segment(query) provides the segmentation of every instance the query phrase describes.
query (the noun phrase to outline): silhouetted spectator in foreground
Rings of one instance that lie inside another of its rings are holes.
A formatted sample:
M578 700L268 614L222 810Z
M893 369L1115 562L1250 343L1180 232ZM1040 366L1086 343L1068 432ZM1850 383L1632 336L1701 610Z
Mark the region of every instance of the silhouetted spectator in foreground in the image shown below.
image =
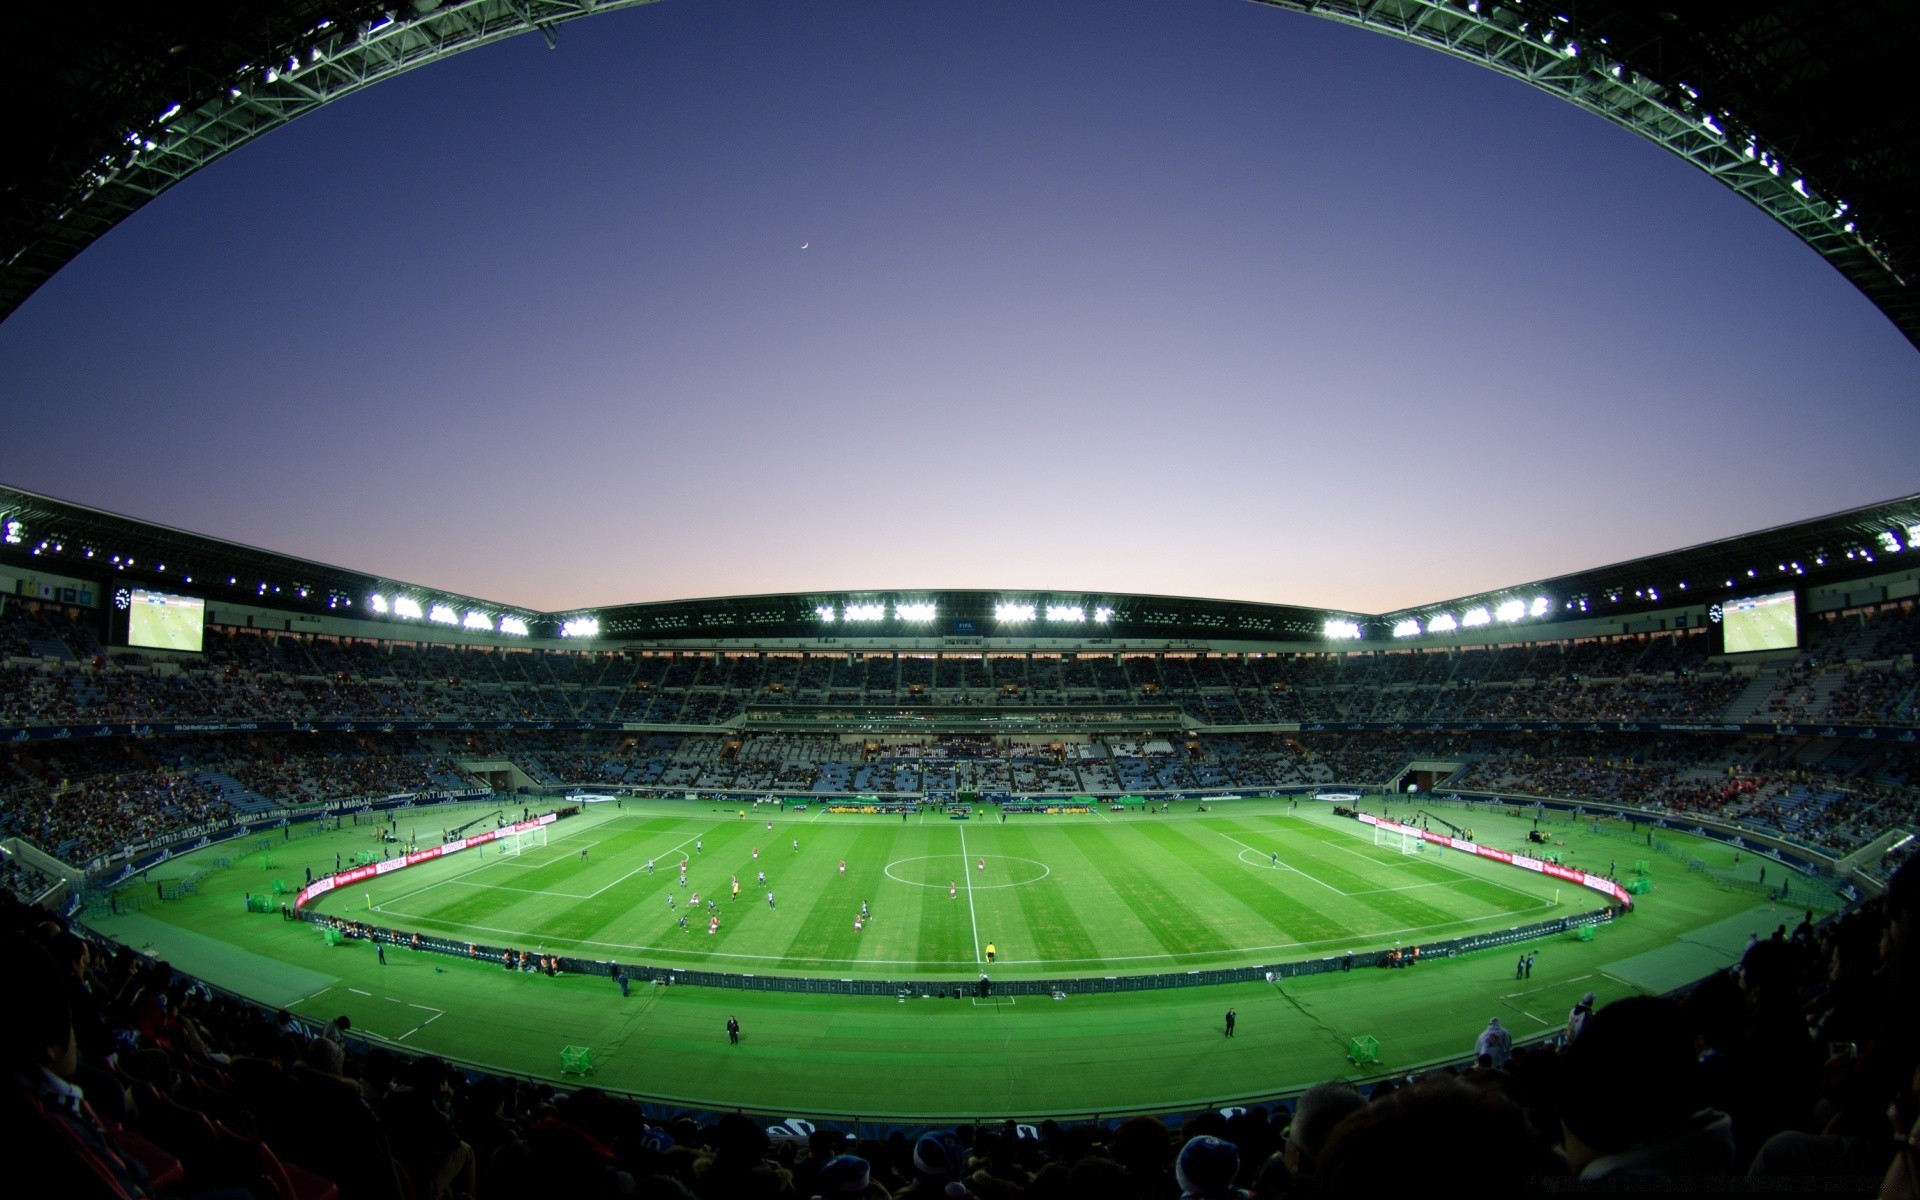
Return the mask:
M1693 1044L1674 1001L1653 997L1634 997L1617 1001L1595 1012L1563 1057L1559 1097L1565 1150L1570 1164L1580 1180L1718 1175L1728 1173L1734 1161L1733 1123L1725 1113L1700 1106Z

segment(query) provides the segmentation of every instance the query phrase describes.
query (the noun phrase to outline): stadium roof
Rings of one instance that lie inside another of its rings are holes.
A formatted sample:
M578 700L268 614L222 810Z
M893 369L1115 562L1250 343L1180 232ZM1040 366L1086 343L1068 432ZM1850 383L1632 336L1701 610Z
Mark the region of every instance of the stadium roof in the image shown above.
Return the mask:
M889 638L938 645L1009 639L1087 645L1148 641L1251 644L1321 643L1331 649L1384 648L1409 620L1424 634L1445 631L1433 619L1445 616L1462 626L1524 627L1709 604L1724 597L1885 575L1910 563L1920 569L1920 494L1596 569L1383 614L1232 600L1071 591L892 589L691 599L543 613L263 550L0 486L0 562L55 575L100 581L103 591L123 583L178 590L232 604L390 623L393 638L432 637L435 623L473 631L500 631L509 618L536 639L580 634L599 644L750 644L756 640Z
M1897 0L1667 0L1658 7L1628 2L1545 4L1529 0L1254 0L1383 33L1481 64L1560 96L1680 155L1776 217L1856 284L1918 346L1920 307L1909 284L1920 264L1916 108L1899 84L1920 50L1920 7ZM151 198L218 157L331 100L460 51L531 32L553 41L560 24L651 0L195 0L126 6L81 0L70 4L12 4L0 9L0 79L8 113L4 201L0 206L0 318L10 313L81 250Z

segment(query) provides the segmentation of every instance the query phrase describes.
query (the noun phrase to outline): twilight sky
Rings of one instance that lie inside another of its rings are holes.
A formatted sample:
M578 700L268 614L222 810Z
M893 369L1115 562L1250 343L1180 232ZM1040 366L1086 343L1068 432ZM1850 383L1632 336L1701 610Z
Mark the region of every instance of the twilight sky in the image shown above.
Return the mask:
M1849 283L1759 211L1657 148L1514 81L1386 38L1235 0L669 0L563 27L556 52L530 36L414 72L298 120L173 188L86 252L0 327L0 481L69 500L400 579L540 609L757 592L958 587L1171 593L1383 611L1604 564L1919 491L1911 448L1920 356Z

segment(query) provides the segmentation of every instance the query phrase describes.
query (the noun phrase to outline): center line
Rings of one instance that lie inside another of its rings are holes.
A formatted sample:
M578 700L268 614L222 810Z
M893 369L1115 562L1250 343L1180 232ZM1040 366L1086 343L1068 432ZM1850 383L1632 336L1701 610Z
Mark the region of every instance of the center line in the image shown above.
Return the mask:
M974 906L974 889L971 881L973 867L967 850L964 833L964 826L960 830L963 864L963 876L969 880L968 895L970 918L972 925L973 940L976 952L976 965L982 961L981 943L978 935L977 916Z

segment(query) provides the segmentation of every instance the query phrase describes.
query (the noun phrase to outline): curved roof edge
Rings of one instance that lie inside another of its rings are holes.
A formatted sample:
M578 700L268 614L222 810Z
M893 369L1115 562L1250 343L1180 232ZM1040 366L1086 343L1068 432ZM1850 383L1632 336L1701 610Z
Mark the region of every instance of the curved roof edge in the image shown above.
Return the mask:
M908 639L954 646L1020 641L1128 642L1149 640L1248 643L1323 643L1332 649L1376 648L1459 627L1538 629L1554 623L1628 617L1752 592L1825 586L1920 566L1920 494L1601 567L1380 614L1256 601L1065 590L905 589L765 594L602 606L544 612L251 547L0 485L0 563L99 583L101 595L122 584L185 590L219 604L356 620L385 636L406 639L438 625L485 633L540 638L583 635L595 645L725 642L785 639Z
M1920 299L1908 285L1920 256L1920 215L1913 204L1920 153L1903 79L1920 46L1920 8L1890 0L1748 0L1742 4L1670 3L1655 13L1625 0L1559 5L1530 0L1254 0L1263 4L1379 32L1496 70L1576 104L1678 155L1776 218L1861 289L1914 345L1920 346ZM14 4L0 16L0 74L10 82L12 165L28 164L0 207L0 320L82 250L147 201L222 155L330 101L451 54L531 32L554 43L558 26L581 17L636 6L652 0L282 0L207 0L196 5L139 5L116 17L108 38L90 6Z

